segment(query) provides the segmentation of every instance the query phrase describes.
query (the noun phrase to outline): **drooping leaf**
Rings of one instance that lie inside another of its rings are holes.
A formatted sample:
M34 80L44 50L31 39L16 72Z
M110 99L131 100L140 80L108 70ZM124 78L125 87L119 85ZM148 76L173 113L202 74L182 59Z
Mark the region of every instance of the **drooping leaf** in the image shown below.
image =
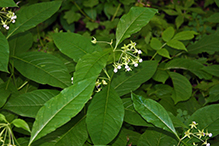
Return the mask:
M77 115L82 109L87 101L90 99L93 89L95 85L96 77L91 77L93 78L86 79L65 89L59 94L45 103L43 107L42 106L37 114L35 122L34 122L29 143L29 145L34 141L40 138L53 131L67 122L73 117Z
M219 65L213 65L211 66L205 66L201 69L204 71L214 76L219 77Z
M219 100L219 84L214 86L210 89L209 93L209 97L207 99L205 104L212 102L215 102Z
M14 126L15 126L19 128L23 128L25 130L29 132L31 132L29 126L28 125L24 120L20 119L16 119L11 122Z
M23 94L20 95L14 98L10 98L4 107L4 109L7 109L19 115L24 116L35 118L36 115L39 109L50 99L55 96L60 92L56 90L51 90L43 89L41 90L34 90L34 91Z
M67 87L71 85L70 80L70 76L67 68L62 61L58 58L52 55L46 53L38 52L26 52L28 53L23 53L16 56L11 56L14 61L14 65L17 70L23 75L28 78L39 83L44 84L48 84L52 86L63 88Z
M219 111L219 106L218 104L214 104L214 105L205 106L205 107L198 109L195 113L190 116L186 123L186 125L188 125L192 123L192 121L196 121L194 122L198 123L198 129L204 129L205 131L207 130L208 132L213 134L212 138L213 137L219 134L219 114L218 109Z
M141 117L142 116L138 113L137 112L134 108L133 103L131 99L132 98L123 98L123 100L122 98L123 104L125 111L124 121L132 125L139 126L154 127L154 125L153 124L149 123Z
M87 54L80 59L77 64L75 69L74 76L74 81L72 82L76 83L86 78L88 78L94 76L98 76L101 71L105 66L106 65L109 54L111 52L109 49L108 51L98 52L94 52L91 54Z
M170 41L174 35L175 32L173 27L168 27L168 28L164 30L162 35L162 39L166 42Z
M133 101L133 104L135 109L146 121L151 123L157 127L161 128L170 132L171 132L176 135L177 138L178 136L178 134L177 134L170 117L169 116L167 112L160 104L155 101L151 99L146 99L141 96L137 95L133 93L132 92L131 97Z
M27 32L17 34L17 35L12 36L14 37L9 38L10 54L11 55L15 55L16 53L16 55L20 53L20 54L25 52L32 46L33 42L33 38L32 34L28 31L25 31Z
M15 24L11 24L10 27L7 38L18 33L23 32L30 29L34 27L40 23L51 17L59 8L61 6L61 2L59 1L54 1L50 2L44 2L35 4L25 7L21 8L16 15L17 15L16 23Z
M130 37L130 35L139 31L142 27L146 25L157 12L157 10L152 8L138 7L132 7L127 15L123 15L118 24L118 26L116 32L116 44L115 48L117 48L118 44L122 42L125 39L129 37Z
M86 121L89 134L91 138L91 139L95 145L105 145L107 144L114 139L119 132L123 122L124 112L124 108L122 102L122 101L118 95L113 88L109 84L108 86L94 96L91 103L88 108L87 117Z
M172 39L178 40L189 40L194 38L194 35L197 35L198 33L194 31L183 31L178 33L174 36L175 37Z
M207 73L201 69L205 66L199 62L195 60L191 60L187 58L188 59L184 58L177 58L175 59L174 59L170 61L165 65L165 69L181 69L188 70L197 76L201 79L210 79L213 77L208 73Z
M0 3L0 7L18 7L14 1L12 0L1 0Z
M198 42L188 46L188 53L191 54L196 54L204 52L206 52L210 54L213 54L214 52L219 50L219 42L217 38L219 37L219 31L218 31L213 34L202 37Z
M9 46L8 42L3 34L0 32L0 49L1 47L0 52L0 71L8 72L8 68L9 54Z
M85 117L87 116L85 116L80 120L73 126L64 134L58 138L54 144L54 146L64 146L68 145L75 146L79 146L83 145L86 140L87 140L88 136L86 124L86 119Z
M170 146L177 145L177 143L176 139L174 139L172 135L171 135L165 131L164 131L160 129L150 128L148 129L141 135L139 139L138 144L137 146Z
M97 45L92 44L90 40L78 34L74 33L70 33L66 32L68 33L55 33L52 35L55 43L56 45L62 53L73 59L73 60L77 62L81 57L88 53L92 53L95 51L101 51L102 49Z
M173 40L168 41L167 44L169 46L175 49L179 50L183 50L187 51L187 50L184 44L181 42L177 40L171 39Z
M2 121L7 122L7 121L4 115L0 113L0 121Z
M157 66L157 62L155 61L143 61L138 67L133 69L133 71L129 72L119 72L116 74L114 76L112 80L112 84L114 87L114 88L120 97L121 96L135 90L136 89L143 83L150 79L152 77L156 70Z
M173 72L169 72L169 75L173 83L174 90L172 96L171 96L174 101L175 104L180 101L184 101L189 99L191 97L192 93L192 86L188 80L187 78L182 75L178 73Z

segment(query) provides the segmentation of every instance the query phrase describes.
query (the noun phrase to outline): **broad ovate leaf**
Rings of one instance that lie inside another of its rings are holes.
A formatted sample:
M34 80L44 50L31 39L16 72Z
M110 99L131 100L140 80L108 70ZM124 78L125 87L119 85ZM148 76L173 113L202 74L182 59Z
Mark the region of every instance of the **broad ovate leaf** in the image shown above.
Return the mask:
M91 103L88 108L87 117L86 121L89 134L91 138L91 139L95 145L105 145L107 144L114 139L119 132L123 122L124 112L124 108L122 102L122 101L118 95L113 88L109 85L108 86L94 96Z
M19 128L21 128L29 132L31 132L30 129L28 125L24 120L20 119L16 119L11 122L14 126L15 126Z
M0 52L0 71L8 72L8 68L9 54L9 45L7 40L4 35L0 32L0 49L1 47Z
M135 90L143 83L150 79L154 74L157 68L157 62L155 61L143 61L142 64L141 62L137 68L133 68L133 70L129 72L121 71L120 71L114 75L112 80L112 84L114 87L114 88L118 94L120 96L124 95L130 92Z
M117 48L118 44L122 42L125 39L129 37L130 37L130 35L137 32L144 26L148 23L157 12L157 10L152 8L140 7L132 7L129 12L128 14L122 16L118 24L116 32L116 44L115 48Z
M35 122L34 122L29 143L29 145L34 141L46 135L66 123L73 117L77 115L82 109L86 103L90 98L93 91L95 85L96 77L91 77L93 78L86 79L71 86L61 91L61 93L56 96L45 103L43 107L42 106L37 114Z
M151 123L157 127L161 128L170 132L176 135L177 138L178 136L178 135L174 127L171 119L166 110L157 102L151 99L145 99L144 97L137 95L133 93L132 92L131 97L133 101L133 104L135 109L146 121Z
M169 72L169 75L173 83L174 90L172 96L171 96L174 101L175 104L180 101L184 101L189 99L191 97L192 93L192 86L187 78L180 74L175 72Z
M61 6L61 2L59 1L54 1L50 2L46 2L38 3L28 6L22 8L16 13L17 17L16 22L15 24L11 24L10 27L7 38L8 38L13 35L18 33L23 32L30 29L34 27L40 23L51 17L59 8Z
M41 52L26 52L28 53L23 53L16 56L11 56L14 61L14 65L17 70L23 75L28 78L36 82L43 84L48 84L52 86L63 88L67 87L72 84L71 83L70 76L67 68L61 60L53 55Z
M167 42L171 40L175 33L174 28L173 27L169 27L163 31L162 38L165 42Z
M78 62L76 66L75 71L73 76L74 78L73 82L76 83L86 78L88 78L94 76L98 76L99 74L105 66L107 62L107 60L109 56L110 50L105 50L107 51L95 52L91 53L93 54L87 54L81 58Z
M181 42L177 40L173 39L169 41L168 40L167 45L173 48L178 50L182 50L187 51L186 47L185 46L182 42Z
M92 53L95 51L99 51L103 50L100 47L100 46L92 44L90 39L87 38L75 33L65 32L61 33L54 33L52 36L55 43L55 44L61 52L71 58L76 62L82 57L86 54L88 53Z
M183 31L178 33L174 36L175 37L172 39L178 40L189 40L194 38L194 35L197 35L198 33L194 31Z
M60 92L56 90L40 89L38 90L33 90L35 91L25 93L18 96L14 98L10 98L5 105L4 108L17 114L23 116L35 118L39 109L50 99L55 96Z

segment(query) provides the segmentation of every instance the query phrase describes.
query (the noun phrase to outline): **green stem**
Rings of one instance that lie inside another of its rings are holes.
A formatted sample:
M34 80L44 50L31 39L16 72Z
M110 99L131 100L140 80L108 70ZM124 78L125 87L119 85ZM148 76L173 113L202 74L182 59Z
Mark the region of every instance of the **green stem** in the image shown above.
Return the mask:
M153 60L157 54L157 50L156 52L152 57L150 60Z
M121 3L120 3L117 8L116 11L113 16L111 20L112 22L114 20L118 12L121 5Z
M29 81L25 81L17 90L19 90L23 88L28 82Z
M105 69L103 69L104 72L108 78L109 81L111 81L111 79L109 75Z

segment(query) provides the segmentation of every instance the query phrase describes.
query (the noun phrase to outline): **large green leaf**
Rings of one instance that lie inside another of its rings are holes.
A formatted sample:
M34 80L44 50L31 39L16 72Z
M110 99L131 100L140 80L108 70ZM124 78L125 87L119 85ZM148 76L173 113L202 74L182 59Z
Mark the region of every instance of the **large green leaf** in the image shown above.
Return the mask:
M87 130L85 117L87 116L84 116L83 118L78 121L75 125L70 128L69 129L68 131L57 139L54 145L55 146L64 146L68 145L75 146L82 146L86 140L87 140L88 136Z
M213 134L213 137L219 134L219 106L218 104L214 104L214 105L205 106L205 107L198 109L195 113L190 116L186 123L188 125L192 123L192 121L196 121L194 122L198 123L198 129L205 129L205 131L207 130L208 132Z
M188 70L197 76L201 79L211 79L212 76L201 69L205 66L204 65L197 61L196 60L192 60L184 58L177 58L175 59L174 59L168 62L165 66L166 69L181 69Z
M101 51L102 49L97 45L92 44L90 39L89 41L89 39L82 36L78 34L74 33L64 32L66 33L55 33L52 35L55 43L56 45L62 53L73 59L73 60L77 62L81 57L88 53L92 53L95 51Z
M189 99L191 97L192 93L192 86L188 80L187 78L180 74L175 72L169 72L169 75L172 80L174 89L172 96L171 96L174 101L175 104L180 101L184 101Z
M36 118L35 117L39 109L50 99L55 96L60 92L56 90L51 90L43 89L41 90L37 90L23 94L20 95L14 98L10 98L4 107L4 109L7 109L19 115L24 116Z
M208 16L207 21L215 23L219 23L219 13L217 12L218 13L213 13L209 18Z
M8 68L9 54L9 46L8 42L3 34L0 32L0 71L8 72Z
M141 117L142 116L138 113L137 112L134 108L133 103L131 99L132 98L123 98L123 100L122 98L123 104L125 111L124 121L132 125L139 126L154 127L154 125L153 124L149 123Z
M71 84L70 78L71 78L68 72L67 68L61 60L53 55L41 52L26 52L28 53L24 53L17 55L19 56L11 56L14 61L14 65L17 70L23 75L28 78L39 83L44 84L48 84L57 87L65 88Z
M169 77L169 76L166 70L165 69L165 63L164 62L159 64L157 69L152 78L156 81L161 82L164 84Z
M151 99L145 99L144 97L136 95L133 92L131 95L131 99L132 97L134 107L136 110L146 121L151 123L157 127L161 128L170 132L171 132L176 135L177 139L178 137L178 136L172 122L170 117L167 112L160 104L155 101Z
M137 146L170 146L177 145L177 143L176 139L173 138L172 135L171 135L165 131L164 131L160 129L148 128L150 129L148 129L143 133L139 139L138 144Z
M215 102L219 100L219 84L214 86L210 89L209 93L209 97L207 99L205 104L212 102Z
M124 108L122 102L122 101L118 95L113 88L109 85L108 86L94 96L91 103L88 108L87 117L86 121L89 134L91 138L91 139L95 145L105 145L107 144L114 139L119 132L123 122L124 112Z
M157 10L152 8L138 7L132 7L129 12L128 14L122 16L118 24L116 31L116 44L115 48L117 48L118 44L122 42L125 39L129 37L130 37L130 35L139 31L142 27L146 25L157 12Z
M0 7L18 7L14 1L12 0L1 0L0 3Z
M37 114L36 119L33 125L31 136L29 143L29 145L34 141L40 138L53 131L67 122L73 117L75 116L81 111L85 104L90 98L94 88L96 79L95 77L91 77L93 78L86 79L65 89L59 94L45 103L43 107L41 108Z
M133 71L129 72L119 72L116 74L114 76L112 80L112 84L114 87L114 88L120 97L121 96L137 89L140 85L148 80L152 77L156 70L157 66L157 62L155 61L145 61L140 64L139 65L137 68L133 69Z
M72 82L76 83L86 78L92 77L93 76L97 76L105 66L106 65L109 54L112 51L104 51L102 52L94 52L91 54L87 54L80 59L77 64L75 69L74 76L74 81Z
M196 54L204 52L206 52L210 54L213 54L214 52L219 50L219 43L218 39L219 35L219 31L218 31L213 34L202 37L198 42L188 46L188 53L191 54Z
M213 65L211 66L205 66L201 69L204 71L214 76L219 77L219 65Z
M0 108L5 104L7 100L11 93L10 91L6 89L7 83L8 82L4 82L6 83L0 84L0 94L1 92L0 97L1 100L0 101Z
M25 52L32 46L33 42L33 35L28 31L27 31L23 33L20 33L9 38L10 54L11 55L15 55L16 53L16 55L20 53L20 54Z
M15 24L11 24L10 27L7 38L17 33L23 32L34 27L40 23L44 21L50 17L58 10L61 5L61 2L59 1L54 1L50 2L44 2L35 4L25 7L21 8L16 15L17 15L17 19Z

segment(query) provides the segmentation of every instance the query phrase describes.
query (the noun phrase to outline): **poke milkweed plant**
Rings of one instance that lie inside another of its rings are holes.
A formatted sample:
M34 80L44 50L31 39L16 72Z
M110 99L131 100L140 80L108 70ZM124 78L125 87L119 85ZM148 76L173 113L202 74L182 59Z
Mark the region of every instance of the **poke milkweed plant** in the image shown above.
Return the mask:
M218 65L204 65L204 61L193 58L194 54L205 52L218 52L215 39L219 35L218 31L213 34L206 36L201 40L195 43L191 41L198 33L194 31L177 31L171 26L164 29L160 37L149 36L149 41L145 44L148 48L139 47L135 41L127 39L139 32L144 26L149 27L153 25L148 22L155 20L157 9L144 7L131 7L129 12L120 18L116 30L115 39L110 42L98 41L95 37L91 40L77 33L56 31L51 34L51 39L59 51L60 57L49 53L30 51L31 41L33 31L28 31L49 18L58 11L64 2L60 1L43 2L22 7L15 13L5 7L17 7L13 0L2 0L0 3L2 24L4 31L0 33L1 59L0 68L1 73L0 80L0 108L0 145L46 146L74 145L78 146L89 145L149 145L172 146L203 145L210 146L209 139L219 134L218 117L218 104L207 105L217 100L218 84L211 88L209 97L201 108L193 95L192 86L189 79L196 78L207 80L218 77ZM75 63L75 69L71 73L60 58L70 60ZM198 108L188 116L186 110L184 102L190 107ZM134 131L133 127L141 126L140 133ZM101 47L99 43L106 43L110 47ZM179 70L185 70L187 77L181 74ZM82 9L74 2L77 8L83 13ZM171 86L164 82L171 80ZM214 48L207 50L212 44ZM175 111L182 111L181 115ZM211 44L206 46L206 41ZM20 128L27 130L22 132ZM82 3L90 7L87 3ZM45 84L49 86L47 90Z

